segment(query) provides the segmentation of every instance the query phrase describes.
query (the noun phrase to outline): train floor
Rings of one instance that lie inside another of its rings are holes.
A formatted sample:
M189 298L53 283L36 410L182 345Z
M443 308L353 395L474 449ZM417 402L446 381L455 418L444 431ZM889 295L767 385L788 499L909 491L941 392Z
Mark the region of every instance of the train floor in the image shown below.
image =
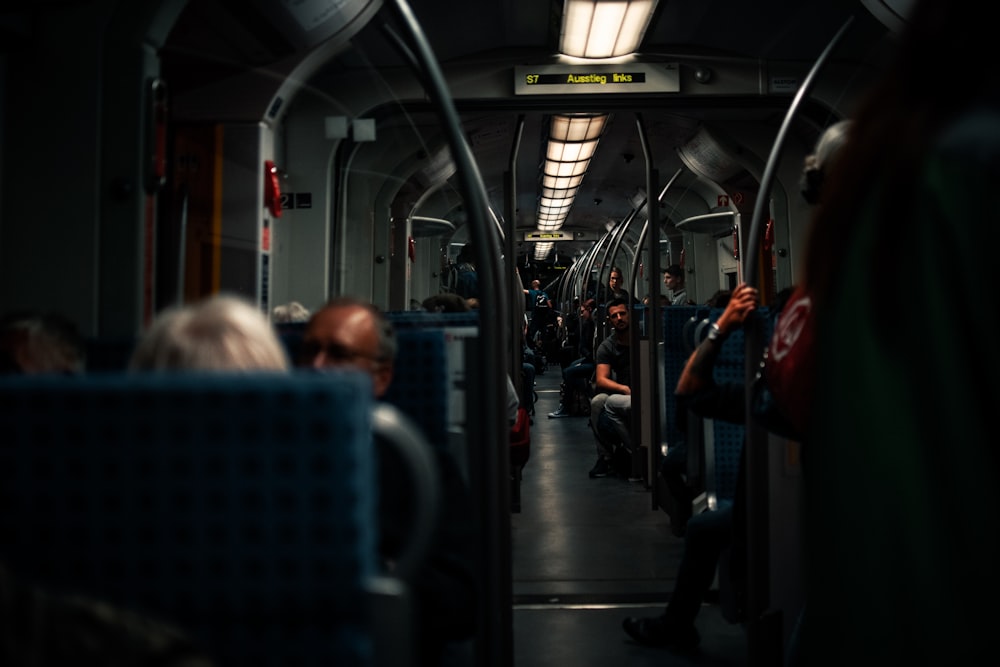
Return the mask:
M548 418L546 414L557 409L559 403L560 367L551 365L536 381L538 397L531 433L531 457L523 471L520 512L512 513L513 633L515 667L590 667L664 665L741 666L747 664L745 634L741 626L727 623L717 605L705 603L695 622L703 641L696 652L684 654L638 645L622 631L622 618L661 614L672 590L684 540L671 535L668 514L653 507L651 493L643 482L617 477L590 479L588 473L597 456L587 417Z

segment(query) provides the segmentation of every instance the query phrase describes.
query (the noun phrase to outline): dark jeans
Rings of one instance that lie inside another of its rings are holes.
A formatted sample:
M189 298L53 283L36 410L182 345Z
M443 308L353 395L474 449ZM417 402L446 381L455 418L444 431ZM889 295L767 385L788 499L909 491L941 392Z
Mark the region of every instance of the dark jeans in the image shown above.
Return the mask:
M564 383L567 389L573 386L578 382L582 382L589 381L595 370L595 365L593 361L590 361L585 358L579 358L574 361L565 368L562 372Z
M524 406L530 415L534 415L534 390L536 374L535 365L526 361L522 363L522 399L524 402Z
M668 452L661 462L660 473L670 492L673 501L677 509L676 517L672 513L671 517L672 521L676 518L681 524L686 523L691 514L691 506L693 499L693 493L685 481L685 474L687 470L686 443L682 440L678 440L668 448Z
M713 581L722 550L731 543L733 521L732 504L726 501L720 501L719 509L695 515L688 522L683 556L678 571L675 587L666 609L665 616L669 623L692 624Z

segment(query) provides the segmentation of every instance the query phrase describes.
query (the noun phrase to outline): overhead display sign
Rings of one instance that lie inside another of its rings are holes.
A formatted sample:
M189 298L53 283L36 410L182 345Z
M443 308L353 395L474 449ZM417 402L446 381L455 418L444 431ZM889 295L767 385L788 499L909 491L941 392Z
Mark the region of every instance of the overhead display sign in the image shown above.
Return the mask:
M655 93L680 92L678 64L674 63L634 63L610 65L565 65L515 66L515 95L586 94Z
M534 231L532 232L524 232L524 241L531 242L554 241L572 241L577 239L573 233L568 231L558 231L544 232Z

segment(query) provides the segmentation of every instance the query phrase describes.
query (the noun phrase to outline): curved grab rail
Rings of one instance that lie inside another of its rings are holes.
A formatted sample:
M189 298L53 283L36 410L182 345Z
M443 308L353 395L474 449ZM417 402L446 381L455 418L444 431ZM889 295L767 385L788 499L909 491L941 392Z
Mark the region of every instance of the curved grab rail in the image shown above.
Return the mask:
M768 602L768 589L770 580L768 547L766 537L768 526L768 462L764 436L753 420L750 391L745 391L744 399L747 418L745 436L746 459L747 573L747 613L749 621L755 626L762 621ZM750 227L743 273L744 279L751 286L757 286L757 268L763 212L768 200L785 138L801 104L830 55L853 21L853 15L841 27L817 59L792 101L776 137L764 171ZM750 388L756 373L764 346L763 324L761 316L748 319L745 329L745 360L744 377L745 387ZM748 651L752 662L770 650L765 644L764 633L758 628L749 633Z
M759 239L764 209L770 194L771 186L774 180L786 136L802 102L812 88L815 81L830 55L841 40L854 20L852 15L838 31L818 58L797 92L788 110L774 142L761 180L761 184L751 220L747 251L745 257L744 275L748 284L755 285L756 281Z
M415 514L411 531L411 538L397 561L392 574L406 581L411 581L426 558L439 520L441 505L439 475L431 446L420 432L419 428L400 411L391 405L383 403L372 407L372 426L374 435L381 437L400 453L413 480L416 497L415 502Z
M478 395L476 402L482 409L482 414L470 428L469 436L480 445L483 456L476 483L480 486L480 519L485 522L480 552L483 562L481 577L483 600L479 610L481 655L487 656L483 667L508 665L513 663L513 612L510 602L513 593L510 539L509 461L507 443L502 440L510 432L505 417L505 361L508 357L510 332L504 327L483 326L479 331L480 349L474 357L482 381L476 383ZM439 64L421 27L406 0L394 0L388 5L408 30L412 43L412 59L419 64L425 89L441 116L443 128L455 163L461 192L465 200L477 269L480 293L491 296L481 306L483 321L508 322L508 296L501 288L502 272L495 229L489 217L488 197L476 162L463 133L463 127Z

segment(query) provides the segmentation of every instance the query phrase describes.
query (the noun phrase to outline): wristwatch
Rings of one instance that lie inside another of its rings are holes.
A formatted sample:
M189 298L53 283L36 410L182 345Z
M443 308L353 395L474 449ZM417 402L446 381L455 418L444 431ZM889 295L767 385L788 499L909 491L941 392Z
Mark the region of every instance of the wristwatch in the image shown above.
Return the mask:
M709 327L709 331L707 335L707 340L721 343L724 338L722 331L716 323L712 323Z

